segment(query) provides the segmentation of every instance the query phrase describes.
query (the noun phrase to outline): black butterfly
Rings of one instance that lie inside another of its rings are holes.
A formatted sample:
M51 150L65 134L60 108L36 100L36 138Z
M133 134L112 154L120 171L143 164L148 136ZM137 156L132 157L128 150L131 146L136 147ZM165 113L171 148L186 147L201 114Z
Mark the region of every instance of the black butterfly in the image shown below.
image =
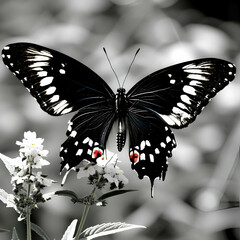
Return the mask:
M36 99L43 110L54 116L60 115L79 110L69 123L67 134L68 138L62 145L60 155L62 159L61 171L64 167L70 169L76 166L84 159L94 161L104 153L108 137L114 121L118 120L117 147L120 152L124 146L126 137L126 129L128 129L130 138L129 155L132 168L136 170L140 179L145 176L149 176L152 187L155 177L164 180L167 169L167 159L172 156L172 151L176 146L175 138L170 128L182 128L194 121L196 117L214 96L234 79L236 70L233 64L224 60L210 58L194 60L171 66L155 72L145 77L135 85L126 93L124 88L118 88L116 95L103 79L90 69L81 63L63 54L48 48L29 43L14 43L3 48L2 57L5 64L21 81L27 89Z

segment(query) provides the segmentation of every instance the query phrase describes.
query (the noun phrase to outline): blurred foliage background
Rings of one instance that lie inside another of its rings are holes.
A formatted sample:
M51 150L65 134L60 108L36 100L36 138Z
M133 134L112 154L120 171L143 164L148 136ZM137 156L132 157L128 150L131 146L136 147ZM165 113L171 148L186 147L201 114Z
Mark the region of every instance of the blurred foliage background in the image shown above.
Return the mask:
M118 75L122 80L137 48L142 48L124 86L128 89L143 77L156 70L177 63L201 57L217 57L231 61L240 67L240 2L235 0L222 1L166 0L6 0L0 0L0 47L3 48L6 44L23 41L36 43L60 51L77 59L96 71L113 89L117 89L117 83L101 47L106 48ZM155 180L155 198L150 199L150 184L148 179L139 180L136 173L131 170L126 147L119 157L123 169L130 182L128 188L140 190L139 191L111 199L107 208L92 208L86 226L113 221L123 221L147 226L146 230L136 230L107 237L103 239L174 240L230 240L240 239L240 212L239 208L240 174L239 160L240 124L239 118L240 94L239 78L237 74L236 80L215 97L193 124L186 129L174 131L178 145L169 162L169 168L165 182ZM52 164L44 172L51 178L61 182L59 174L60 163L59 152L60 145L64 141L67 122L73 114L61 117L52 117L42 111L38 105L15 77L0 62L0 152L11 157L18 156L18 148L14 141L23 139L23 132L28 130L36 131L38 136L45 139L45 148L50 151L48 159ZM34 212L32 219L50 234L51 238L60 239L64 231L72 219L81 217L82 209L72 204L68 199L57 197ZM15 224L22 240L25 233L25 226L23 222L16 222L17 214L0 203L0 227L11 229ZM64 188L76 191L83 195L91 191L86 184L77 181L73 173L69 178ZM1 162L0 187L11 192L10 176ZM115 129L113 129L109 141L110 150L115 151ZM9 234L3 233L0 238L4 240L10 239ZM60 190L60 184L55 184L51 190ZM35 235L32 239L39 239Z

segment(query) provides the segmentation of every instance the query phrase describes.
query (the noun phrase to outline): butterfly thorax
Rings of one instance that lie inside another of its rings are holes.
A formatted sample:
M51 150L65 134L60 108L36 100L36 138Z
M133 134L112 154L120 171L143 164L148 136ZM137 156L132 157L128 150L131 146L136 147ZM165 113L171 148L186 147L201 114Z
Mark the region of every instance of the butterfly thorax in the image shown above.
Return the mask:
M123 88L118 88L117 91L115 98L115 110L118 120L118 130L116 138L116 140L118 151L121 151L123 148L125 144L126 138L126 98L125 89Z

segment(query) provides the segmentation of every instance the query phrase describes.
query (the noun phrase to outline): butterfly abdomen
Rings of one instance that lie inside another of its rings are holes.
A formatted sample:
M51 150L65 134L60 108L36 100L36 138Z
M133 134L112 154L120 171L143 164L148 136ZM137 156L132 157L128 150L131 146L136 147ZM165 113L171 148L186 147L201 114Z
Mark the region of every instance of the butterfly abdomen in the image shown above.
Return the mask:
M121 151L123 148L125 144L126 140L126 133L125 120L123 119L119 119L118 124L118 131L116 137L116 142L118 150L119 151Z
M116 97L115 100L115 110L117 115L118 121L118 131L116 137L116 142L118 150L119 151L121 151L123 148L125 144L126 140L126 125L125 121L126 115L126 100L125 89L121 88L120 87L117 91Z

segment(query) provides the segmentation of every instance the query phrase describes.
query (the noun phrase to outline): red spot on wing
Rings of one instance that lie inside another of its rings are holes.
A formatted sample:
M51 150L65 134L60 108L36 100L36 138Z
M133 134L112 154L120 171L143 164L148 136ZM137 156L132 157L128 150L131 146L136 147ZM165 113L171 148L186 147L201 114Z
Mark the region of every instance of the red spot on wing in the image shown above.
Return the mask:
M131 153L130 156L130 160L134 162L132 163L137 163L139 160L139 154L135 152L133 153Z
M103 152L101 149L97 148L96 147L93 151L92 156L93 159L96 159L102 156Z

